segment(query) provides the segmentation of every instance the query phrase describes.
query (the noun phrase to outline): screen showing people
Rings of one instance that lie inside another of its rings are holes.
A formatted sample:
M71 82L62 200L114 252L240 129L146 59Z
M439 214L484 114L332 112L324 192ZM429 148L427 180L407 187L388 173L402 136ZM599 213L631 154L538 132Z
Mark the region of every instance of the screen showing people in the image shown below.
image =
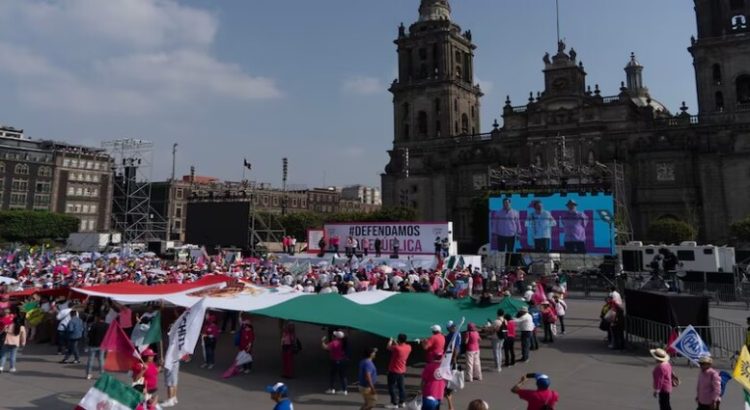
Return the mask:
M596 254L613 254L614 240L614 204L612 195L601 193L593 194L569 193L564 195L554 194L548 196L515 194L490 198L489 202L490 246L492 251L507 252L522 252Z

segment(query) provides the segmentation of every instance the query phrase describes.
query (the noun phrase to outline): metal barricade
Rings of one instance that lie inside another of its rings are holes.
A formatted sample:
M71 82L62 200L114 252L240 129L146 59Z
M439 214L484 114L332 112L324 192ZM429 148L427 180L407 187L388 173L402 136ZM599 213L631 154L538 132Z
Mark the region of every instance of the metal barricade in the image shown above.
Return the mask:
M740 350L745 341L746 330L742 325L712 317L709 320L709 326L693 326L708 346L714 358L730 358ZM646 349L659 348L665 347L673 334L676 335L682 332L686 327L677 327L673 328L669 325L636 317L626 316L626 340L629 344Z

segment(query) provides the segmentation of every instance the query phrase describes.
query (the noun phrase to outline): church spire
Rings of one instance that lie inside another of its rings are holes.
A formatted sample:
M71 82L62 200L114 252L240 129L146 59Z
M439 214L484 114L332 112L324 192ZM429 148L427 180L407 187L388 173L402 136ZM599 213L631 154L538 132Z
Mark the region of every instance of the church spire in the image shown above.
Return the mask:
M419 11L420 15L419 21L421 22L425 21L446 20L451 21L451 8L448 0L421 0Z

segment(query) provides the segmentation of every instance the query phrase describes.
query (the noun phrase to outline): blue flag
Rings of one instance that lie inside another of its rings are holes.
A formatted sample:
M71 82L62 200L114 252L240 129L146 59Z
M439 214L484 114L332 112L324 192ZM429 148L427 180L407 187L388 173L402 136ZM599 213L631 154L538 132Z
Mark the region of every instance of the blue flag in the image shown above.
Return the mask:
M710 356L710 351L695 328L691 325L686 328L672 344L671 347L675 349L680 354L692 362L696 364L701 357Z
M728 381L732 379L732 375L725 371L720 371L719 374L721 378L721 396L723 397L725 393Z

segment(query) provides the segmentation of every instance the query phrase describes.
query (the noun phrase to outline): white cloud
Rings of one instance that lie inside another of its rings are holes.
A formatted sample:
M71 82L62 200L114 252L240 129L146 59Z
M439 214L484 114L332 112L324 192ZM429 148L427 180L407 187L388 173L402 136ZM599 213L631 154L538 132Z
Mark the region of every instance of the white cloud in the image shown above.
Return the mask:
M206 11L182 5L173 0L62 0L51 2L44 0L3 0L0 4L0 47L0 71L13 85L21 102L37 108L63 110L80 114L95 114L110 113L124 116L178 111L187 106L203 106L208 99L252 100L278 98L282 95L273 79L249 75L238 65L219 60L210 53L218 26L216 16ZM10 20L15 28L23 27L22 35L11 32Z
M345 80L342 85L342 90L346 93L358 95L376 95L385 92L387 87L378 78L365 76L354 76Z

